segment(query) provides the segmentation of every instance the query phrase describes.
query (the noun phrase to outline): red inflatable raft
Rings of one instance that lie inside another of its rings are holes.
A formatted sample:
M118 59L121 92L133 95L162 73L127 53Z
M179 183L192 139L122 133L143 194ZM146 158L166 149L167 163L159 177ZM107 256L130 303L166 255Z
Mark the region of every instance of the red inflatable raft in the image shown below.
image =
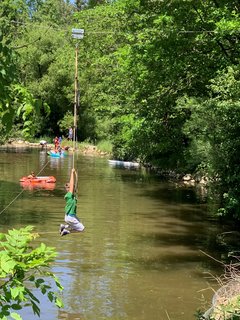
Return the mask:
M48 183L54 183L56 182L56 178L53 176L39 176L31 178L26 177L22 177L20 180L20 182L22 182L32 184L37 184L41 183L39 184Z
M32 183L28 181L24 181L26 182L20 182L21 187L26 190L39 190L37 189L51 190L51 191L55 189L56 184L54 183L48 183L42 182L36 183Z

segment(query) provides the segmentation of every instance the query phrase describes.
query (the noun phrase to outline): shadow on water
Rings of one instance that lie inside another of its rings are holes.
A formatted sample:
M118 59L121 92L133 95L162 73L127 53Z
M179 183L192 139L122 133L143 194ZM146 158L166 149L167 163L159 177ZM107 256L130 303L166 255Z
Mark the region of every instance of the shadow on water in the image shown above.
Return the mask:
M174 182L170 183L153 176L145 176L138 173L135 177L134 184L150 182L155 187L151 190L144 188L139 190L135 195L136 198L148 198L155 203L155 210L144 212L133 212L137 217L147 221L151 220L155 227L149 232L135 234L135 245L148 246L157 248L166 249L163 255L162 251L152 259L148 258L149 257L136 260L129 258L128 261L138 263L140 268L158 270L162 266L168 264L174 264L174 268L185 268L185 263L201 262L204 266L217 272L223 272L223 268L216 260L220 260L227 254L230 248L225 246L219 241L219 237L228 227L220 224L217 218L212 215L206 202L206 190L202 191L203 197L196 192L196 187L182 186ZM123 174L123 180L133 182L132 178L133 173L128 171ZM178 249L179 245L183 246L186 250ZM201 277L202 273L197 273ZM171 247L174 249L172 252Z

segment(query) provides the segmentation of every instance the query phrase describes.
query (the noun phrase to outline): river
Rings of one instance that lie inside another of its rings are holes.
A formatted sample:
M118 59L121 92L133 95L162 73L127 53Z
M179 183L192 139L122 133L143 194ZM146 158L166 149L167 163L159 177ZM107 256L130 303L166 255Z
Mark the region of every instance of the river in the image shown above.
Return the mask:
M216 283L211 276L220 271L215 263L202 252L214 255L214 241L216 234L223 231L211 216L203 200L204 196L193 188L181 187L173 182L167 182L141 169L133 170L110 166L107 159L98 157L75 155L75 167L78 172L78 214L86 228L84 232L60 237L58 230L64 218L64 184L68 181L73 162L72 154L60 159L50 158L44 150L18 148L0 149L0 192L1 232L5 232L9 229L32 225L40 236L37 241L56 248L58 256L52 267L53 272L58 276L64 288L62 295L64 308L59 310L41 295L41 320L55 320L59 319L78 320L122 319L135 320L149 319L154 320L190 320L195 319L194 315L198 309L208 309ZM55 176L57 180L53 190L39 189L23 189L19 182L20 177L27 175L33 170L43 176ZM39 319L26 307L21 313L24 319L31 320Z

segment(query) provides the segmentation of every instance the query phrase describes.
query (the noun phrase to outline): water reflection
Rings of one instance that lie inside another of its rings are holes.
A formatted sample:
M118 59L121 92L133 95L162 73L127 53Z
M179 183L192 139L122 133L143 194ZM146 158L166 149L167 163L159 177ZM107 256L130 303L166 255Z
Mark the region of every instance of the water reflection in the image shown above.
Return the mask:
M217 269L212 261L199 250L215 253L214 239L217 233L224 231L211 220L206 206L192 188L181 188L172 183L163 182L144 171L110 167L106 159L79 156L75 158L79 177L78 214L86 227L83 234L73 234L63 237L59 237L58 228L64 217L64 183L68 181L73 161L71 154L64 158L50 158L43 152L35 149L25 153L10 153L0 152L1 173L0 190L0 210L4 209L22 190L18 178L33 170L37 172L44 168L41 175L54 175L57 179L54 190L35 189L30 192L26 189L1 215L1 231L31 224L40 235L39 241L55 247L59 255L52 269L59 277L64 287L63 298L65 305L64 310L57 310L42 297L43 307L41 320L48 320L51 313L51 320L60 319L80 320L119 319L156 319L193 320L195 311L200 308L203 297L211 302L212 290L201 291L212 286L205 276L206 272L213 272ZM26 319L34 320L39 318L33 316L28 308L22 312Z

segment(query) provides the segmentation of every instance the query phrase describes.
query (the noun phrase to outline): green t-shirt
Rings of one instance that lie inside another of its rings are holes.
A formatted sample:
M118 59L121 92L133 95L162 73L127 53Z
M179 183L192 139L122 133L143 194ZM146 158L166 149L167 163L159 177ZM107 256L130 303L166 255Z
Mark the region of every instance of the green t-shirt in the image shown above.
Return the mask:
M66 200L65 213L67 215L73 216L76 215L77 204L77 200L74 195L70 192L67 192L64 198Z

